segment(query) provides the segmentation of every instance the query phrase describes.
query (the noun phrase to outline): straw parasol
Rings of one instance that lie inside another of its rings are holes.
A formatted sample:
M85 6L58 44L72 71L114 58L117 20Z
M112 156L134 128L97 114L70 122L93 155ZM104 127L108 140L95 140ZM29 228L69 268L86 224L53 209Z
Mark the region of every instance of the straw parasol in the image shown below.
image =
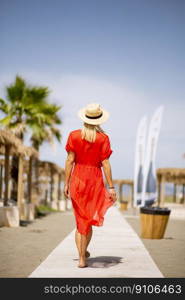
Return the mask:
M179 185L183 185L183 199L185 199L185 168L160 168L158 169L157 170L157 174L159 193L159 204L160 202L164 203L165 192L165 188L164 187L165 183L173 183L174 185L174 201L176 201L176 186Z
M0 130L0 154L5 154L5 149L7 145L10 147L10 154L21 154L25 155L26 154L25 151L26 149L19 138L18 138L9 130Z
M17 198L18 204L19 206L22 198L23 188L23 181L22 183L23 175L23 162L22 158L27 157L31 158L33 157L38 158L39 155L37 151L32 147L28 147L24 145L23 144L21 140L17 137L11 131L7 129L2 129L4 130L0 130L0 154L5 156L5 160L4 164L5 168L5 194L4 205L7 205L8 201L9 178L10 174L10 155L13 155L18 156L18 170L19 170L18 175L18 179ZM30 179L31 178L31 174L29 174Z
M6 145L9 145L10 147L10 155L19 154L30 157L31 156L38 158L39 154L37 150L35 148L28 146L23 145L22 141L11 132L11 131L7 129L5 130L0 130L0 153L1 155L5 155L5 149Z
M113 181L113 185L118 185L119 195L119 201L122 201L123 190L123 186L125 185L129 185L131 189L132 199L133 201L133 188L134 184L133 180L129 179L114 179Z
M62 198L61 197L61 181L64 180L65 173L63 168L52 162L48 161L39 161L38 165L39 167L39 177L42 176L47 178L48 180L48 184L50 181L50 200L53 201L54 180L54 175L56 178L56 176L58 177L57 182L58 180L58 199Z
M159 181L161 181L161 177L165 182L169 182L177 184L185 184L185 168L160 168L158 169L157 170L157 176Z

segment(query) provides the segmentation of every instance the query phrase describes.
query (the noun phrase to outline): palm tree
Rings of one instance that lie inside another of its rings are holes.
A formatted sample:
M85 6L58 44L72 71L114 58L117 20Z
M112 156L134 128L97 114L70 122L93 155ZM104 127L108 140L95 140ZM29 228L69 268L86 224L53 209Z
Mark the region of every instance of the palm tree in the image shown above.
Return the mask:
M24 136L27 131L31 132L31 141L33 146L38 150L41 144L45 141L53 142L55 137L60 143L61 139L61 134L58 128L54 126L62 123L61 119L57 114L61 107L55 104L51 104L47 102L47 98L50 92L47 87L43 87L41 86L37 87L28 85L24 79L17 75L14 83L7 86L6 91L7 96L6 100L0 99L0 109L5 116L0 120L0 125L5 128L11 129L21 140L24 140ZM17 180L17 176L18 172L17 165L17 158L14 156L13 161L12 176L16 182Z
M12 130L19 138L24 139L24 133L30 129L33 136L38 139L40 130L42 131L48 128L52 127L51 133L53 133L52 137L56 137L60 142L61 138L60 133L54 126L62 123L57 113L61 108L61 107L54 104L50 104L46 101L49 94L49 91L47 87L33 87L26 84L25 80L19 76L16 76L15 82L6 88L7 96L7 100L0 99L0 110L6 115L0 121L0 125L4 127ZM41 143L44 141L42 139Z
M61 124L61 122L60 118L56 114L60 108L58 106L45 104L40 106L40 113L36 115L36 119L30 119L28 123L29 123L29 126L32 130L32 137L31 135L32 146L38 151L43 142L47 141L51 144L55 143L54 142L54 138L56 138L60 143L61 139L61 133L59 129L54 126L56 124ZM39 192L39 170L38 161L36 158L34 162L35 164L34 168L35 170L35 187L38 194Z
M61 124L61 120L57 114L60 108L59 106L49 104L45 103L45 104L39 106L39 111L36 115L35 119L29 119L28 122L29 128L31 128L31 132L32 132L31 138L32 146L38 151L43 142L44 142L46 141L53 145L55 137L60 143L61 139L61 134L60 130L56 127L54 126Z

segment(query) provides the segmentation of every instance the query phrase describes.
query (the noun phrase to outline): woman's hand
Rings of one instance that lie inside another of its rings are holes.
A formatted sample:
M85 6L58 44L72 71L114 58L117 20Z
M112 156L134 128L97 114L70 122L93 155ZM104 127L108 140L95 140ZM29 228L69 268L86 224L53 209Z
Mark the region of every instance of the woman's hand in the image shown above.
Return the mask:
M110 195L113 201L116 201L117 199L117 197L115 189L108 189Z
M69 186L70 185L66 184L64 186L64 194L66 198L69 198Z

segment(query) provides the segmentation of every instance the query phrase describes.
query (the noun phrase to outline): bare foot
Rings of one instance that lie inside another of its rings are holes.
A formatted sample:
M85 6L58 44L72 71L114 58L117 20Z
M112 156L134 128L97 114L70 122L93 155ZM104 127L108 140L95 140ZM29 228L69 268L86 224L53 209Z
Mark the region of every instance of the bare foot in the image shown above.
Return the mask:
M86 258L85 257L80 257L79 262L79 263L78 267L81 268L87 267L86 260Z

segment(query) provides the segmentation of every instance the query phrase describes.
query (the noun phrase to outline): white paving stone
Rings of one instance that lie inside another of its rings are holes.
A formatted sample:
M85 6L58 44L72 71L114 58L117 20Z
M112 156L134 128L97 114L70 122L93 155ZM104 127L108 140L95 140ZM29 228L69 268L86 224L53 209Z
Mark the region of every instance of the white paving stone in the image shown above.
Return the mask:
M100 278L98 277L114 278L118 277L123 278L129 277L132 278L163 277L163 276L138 236L124 218L116 206L109 208L105 216L104 225L100 227L93 226L93 236L89 248L91 256L88 260L88 268L78 268L78 254L74 240L75 230L72 231L29 276L31 278L80 278L85 277Z

